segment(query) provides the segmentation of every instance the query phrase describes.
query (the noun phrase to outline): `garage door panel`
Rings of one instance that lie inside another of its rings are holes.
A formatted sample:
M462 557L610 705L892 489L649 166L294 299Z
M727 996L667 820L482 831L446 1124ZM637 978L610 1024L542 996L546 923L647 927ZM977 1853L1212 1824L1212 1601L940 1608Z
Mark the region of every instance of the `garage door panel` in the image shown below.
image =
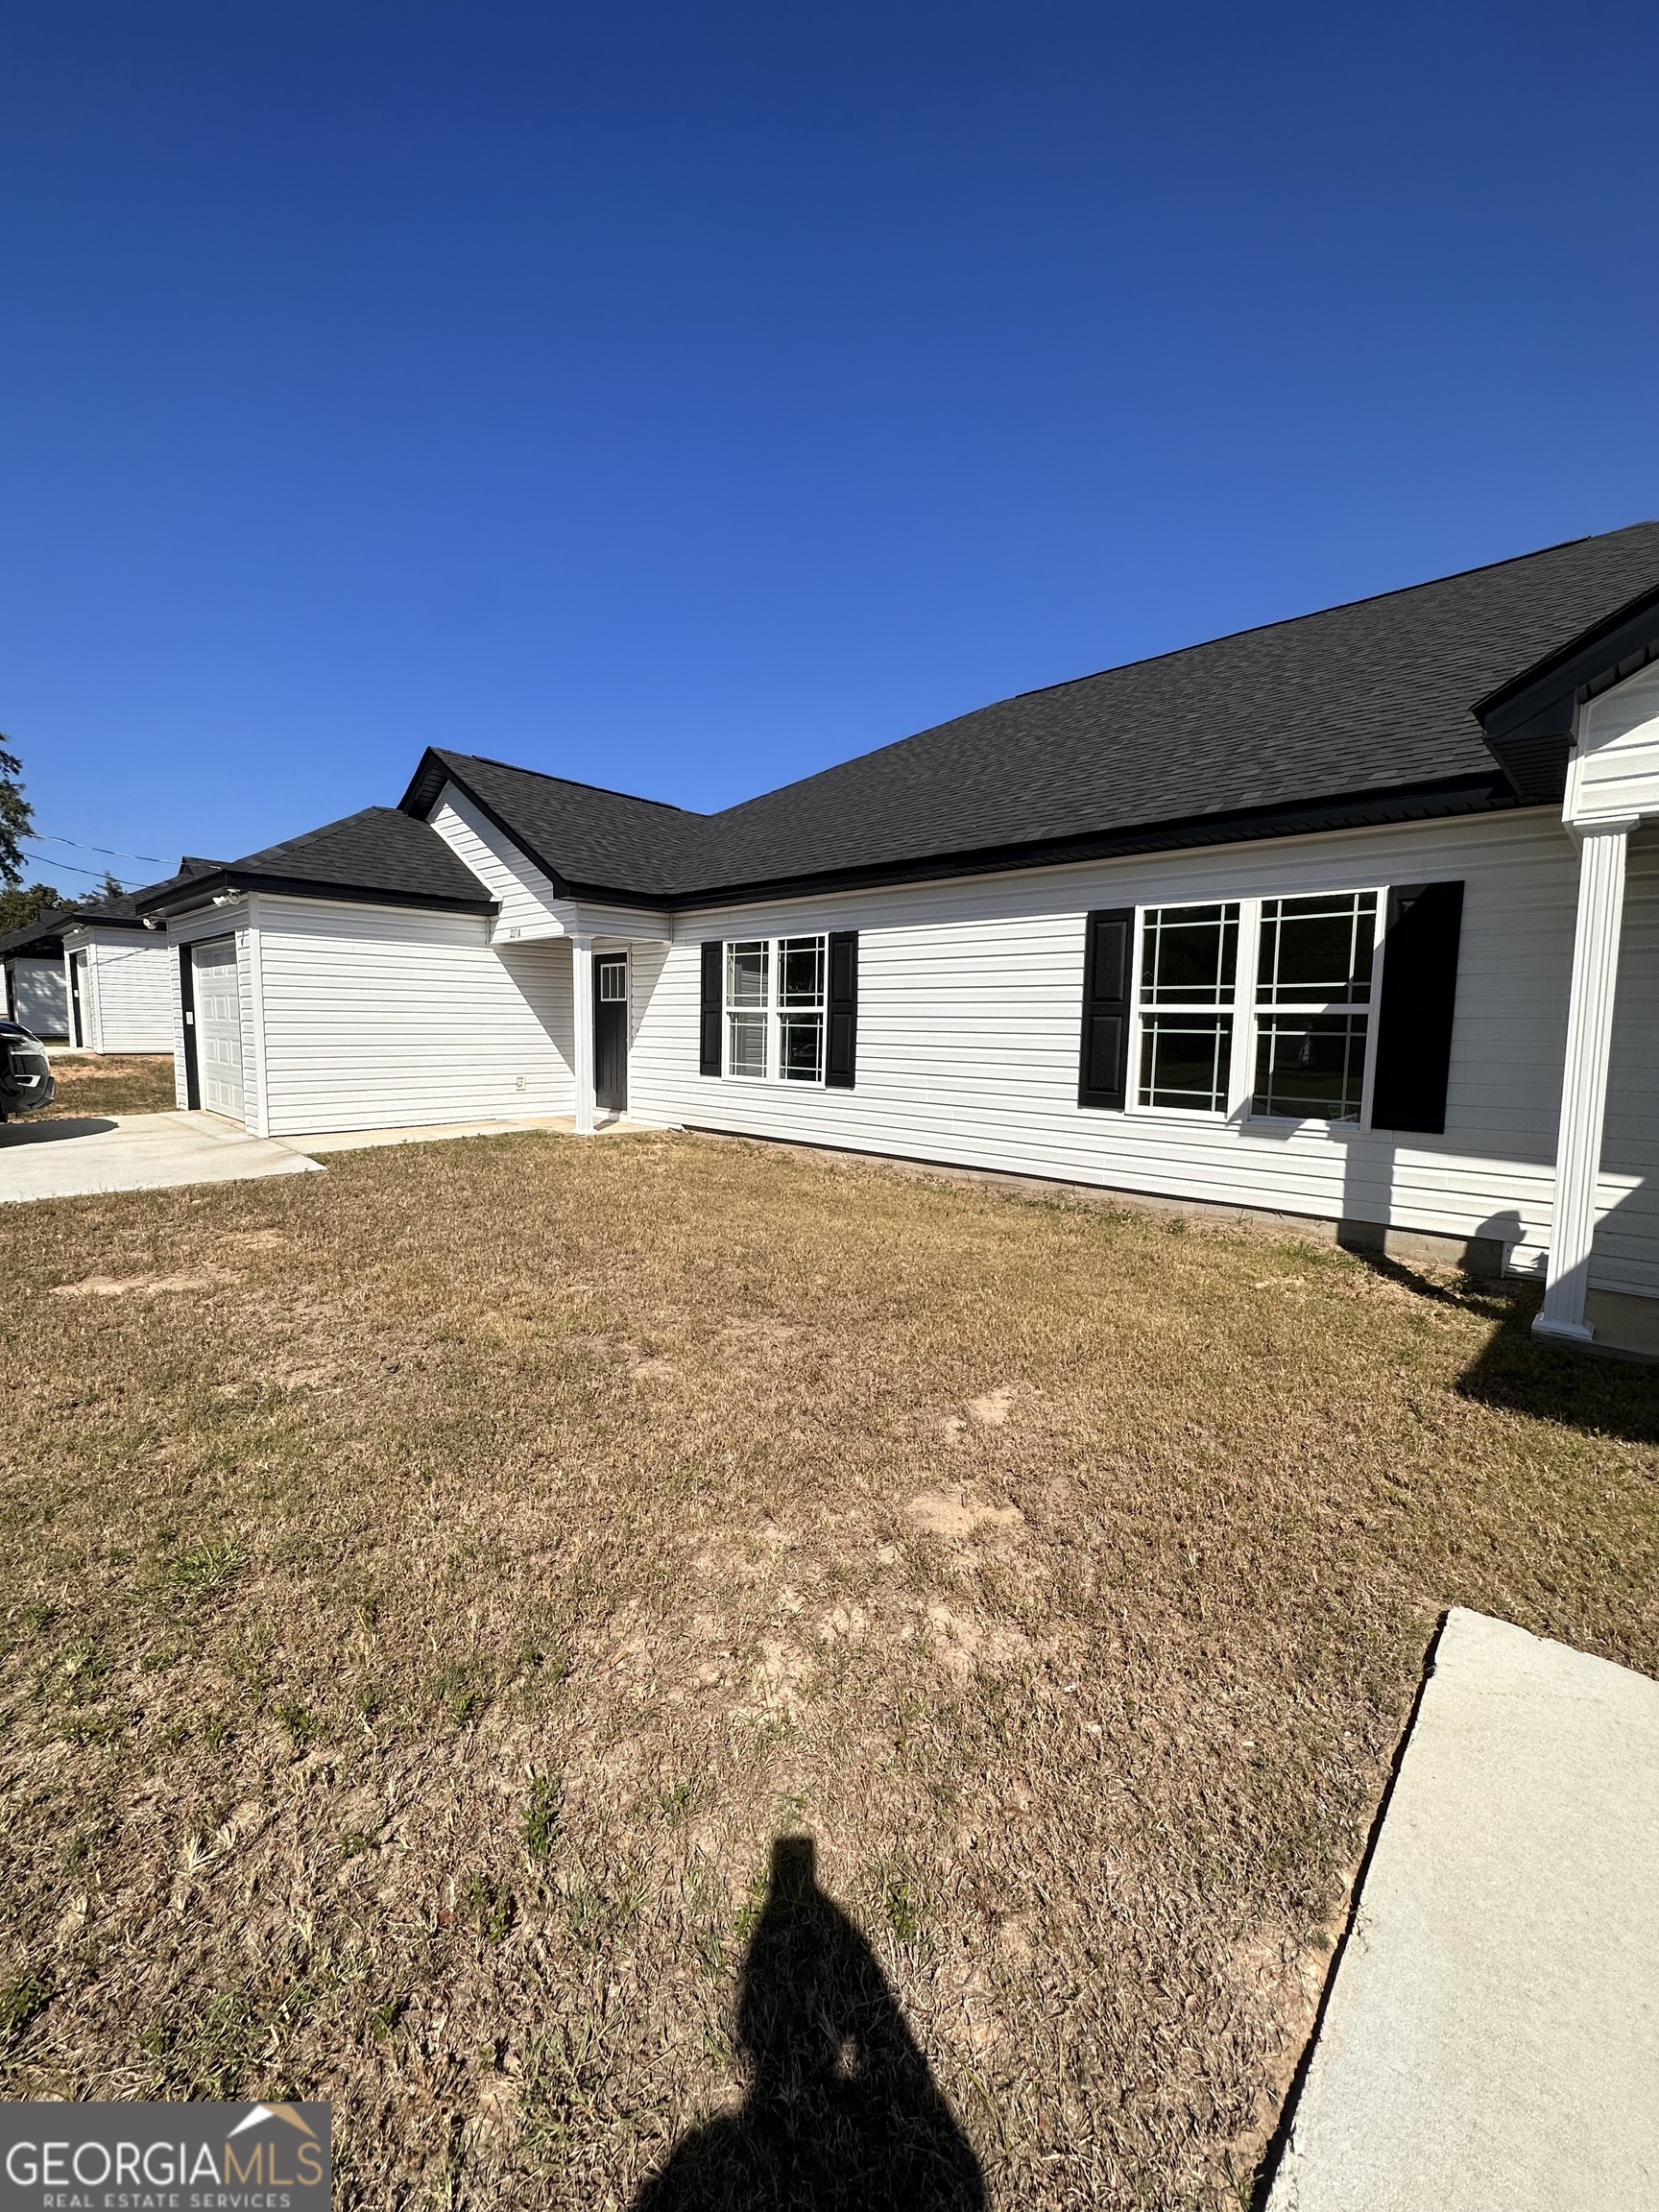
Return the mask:
M241 1121L245 1114L240 998L235 940L228 938L193 948L193 969L196 1043L200 1094L204 1107Z

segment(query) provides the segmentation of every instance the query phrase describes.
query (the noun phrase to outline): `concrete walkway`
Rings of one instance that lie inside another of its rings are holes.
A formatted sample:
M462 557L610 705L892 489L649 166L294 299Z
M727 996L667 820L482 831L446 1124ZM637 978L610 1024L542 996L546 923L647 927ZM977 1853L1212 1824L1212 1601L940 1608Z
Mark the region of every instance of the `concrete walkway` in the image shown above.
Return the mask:
M1659 1682L1481 1616L1458 1609L1450 1614L1372 1857L1268 2204L1273 2212L1624 2212L1659 2205Z
M210 1114L165 1113L130 1116L84 1116L0 1124L0 1203L114 1191L163 1188L318 1171L319 1164L283 1143L252 1138Z

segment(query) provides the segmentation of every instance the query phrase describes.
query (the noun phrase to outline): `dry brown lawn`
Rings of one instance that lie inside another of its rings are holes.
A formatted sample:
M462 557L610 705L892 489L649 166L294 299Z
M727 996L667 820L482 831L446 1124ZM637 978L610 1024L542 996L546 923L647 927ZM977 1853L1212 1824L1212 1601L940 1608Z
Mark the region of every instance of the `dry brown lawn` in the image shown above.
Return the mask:
M1659 1671L1659 1375L1530 1347L1530 1295L1370 1266L1323 1247L941 1184L775 1149L644 1133L591 1142L532 1135L337 1156L324 1175L6 1209L4 1868L0 2096L332 2098L343 2205L627 2207L686 2131L742 2100L778 2020L738 1987L776 1838L809 1835L856 2004L895 2002L998 2207L1240 2205L1280 2108L1437 1615L1457 1601ZM848 1994L784 1945L833 2043Z
M170 1111L176 1104L174 1063L171 1055L110 1054L84 1059L51 1054L57 1097L40 1118L91 1115L122 1115Z

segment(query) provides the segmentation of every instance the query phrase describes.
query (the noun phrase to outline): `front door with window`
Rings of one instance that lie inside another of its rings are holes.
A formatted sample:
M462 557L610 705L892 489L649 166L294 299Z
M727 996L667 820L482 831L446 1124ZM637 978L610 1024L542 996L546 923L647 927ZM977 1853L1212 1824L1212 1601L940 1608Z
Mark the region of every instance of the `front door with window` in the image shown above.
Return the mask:
M593 954L594 1070L594 1095L597 1108L621 1113L627 1108L628 1013L628 962L626 954Z

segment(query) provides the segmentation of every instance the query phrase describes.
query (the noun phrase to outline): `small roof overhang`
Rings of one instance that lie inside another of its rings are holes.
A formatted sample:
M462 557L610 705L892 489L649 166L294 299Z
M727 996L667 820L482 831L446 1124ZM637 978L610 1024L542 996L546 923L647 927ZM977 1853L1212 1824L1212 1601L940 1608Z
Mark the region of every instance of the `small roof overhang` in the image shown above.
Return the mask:
M1659 588L1641 595L1476 702L1472 708L1489 748L1524 802L1557 803L1562 799L1578 707L1659 658Z
M318 901L453 912L488 918L498 913L498 902L483 892L473 898L276 874L226 866L138 901L144 926L154 927L209 904L226 902L247 892L262 892Z

